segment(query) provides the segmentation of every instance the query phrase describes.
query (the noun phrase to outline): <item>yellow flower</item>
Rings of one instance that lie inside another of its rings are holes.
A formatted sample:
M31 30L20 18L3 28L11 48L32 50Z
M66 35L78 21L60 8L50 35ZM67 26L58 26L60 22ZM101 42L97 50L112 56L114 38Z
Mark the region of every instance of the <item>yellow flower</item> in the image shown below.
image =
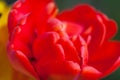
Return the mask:
M8 14L10 7L5 4L4 2L0 1L0 80L10 80L11 76L11 68L8 61L6 51L6 43L8 38L7 27L7 20Z
M0 1L0 43L5 44L8 37L7 30L7 20L10 7L5 4L5 2Z

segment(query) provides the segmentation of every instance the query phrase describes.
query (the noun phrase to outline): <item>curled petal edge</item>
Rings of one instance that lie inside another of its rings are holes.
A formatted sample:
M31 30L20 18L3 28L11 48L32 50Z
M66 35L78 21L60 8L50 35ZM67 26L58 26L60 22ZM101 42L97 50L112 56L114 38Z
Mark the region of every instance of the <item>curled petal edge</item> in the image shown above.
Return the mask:
M39 80L38 76L35 71L33 67L26 56L20 51L18 50L19 51L15 50L17 51L11 50L7 53L9 53L8 57L10 61L13 65L12 65L16 70L28 75L29 76L30 76L37 79ZM34 76L32 76L32 75L33 75Z

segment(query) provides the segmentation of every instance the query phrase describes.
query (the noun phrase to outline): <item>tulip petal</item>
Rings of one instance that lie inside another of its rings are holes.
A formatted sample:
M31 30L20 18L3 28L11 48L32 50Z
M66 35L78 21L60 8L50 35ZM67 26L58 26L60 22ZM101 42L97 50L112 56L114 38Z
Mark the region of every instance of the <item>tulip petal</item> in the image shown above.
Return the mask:
M33 7L32 8L33 11L32 12L33 17L31 18L35 21L32 22L34 22L37 29L37 33L40 34L44 32L46 28L41 26L46 26L46 23L49 18L54 18L56 15L58 11L58 10L54 2L52 1L54 0L48 0L44 1L42 0L38 0L38 3L35 4L34 5L32 0L32 3L31 3Z
M94 53L95 49L96 48L100 46L104 41L106 33L105 29L106 30L105 26L97 14L97 10L96 12L95 9L90 6L86 4L85 4L78 6L73 9L74 10L69 10L64 12L57 16L58 18L59 19L63 21L69 22L73 22L81 26L83 28L79 28L83 30L82 31L80 34L86 41L88 40L89 36L91 36L91 40L89 40L90 42L88 46L89 47L88 49L90 54Z
M105 15L100 12L98 12L98 15L101 19L103 23L104 25L105 23L106 29L106 38L107 40L113 37L114 37L117 32L117 25L115 21L110 19Z
M94 54L89 57L89 65L91 65L103 73L104 77L105 76L111 73L120 66L120 58L119 60L120 54L120 42L114 41L109 42L104 43L104 44L100 49L99 47L99 51L98 49L95 54Z
M84 22L84 17L90 17L90 14L91 16L92 14L91 18L93 15L94 13L95 15L95 12L89 5L85 4L81 5L79 5L74 8L71 10L66 10L61 13L57 16L57 18L63 21L73 22L77 23L81 23ZM75 16L75 14L76 14L76 15Z
M89 58L88 53L87 45L84 39L80 36L76 37L78 38L72 39L74 46L75 46L79 56L81 59L80 65L81 63L80 67L81 65L81 67L87 64L88 60L88 56Z
M78 35L82 32L83 28L83 27L77 24L75 24L71 22L65 22L63 23L65 26L65 31L69 36L70 37L77 35Z
M49 58L50 60L48 61L54 61L54 60L58 61L61 60L59 61L64 60L64 52L61 46L56 44L57 40L59 39L59 35L55 32L46 32L46 33L40 36L34 41L33 48L33 54L38 61L40 60L43 61L42 60L44 61L43 62L47 62L48 64L47 59L46 61L46 59Z
M115 36L115 35L117 32L118 28L116 22L113 20L109 20L107 23L106 31L107 29L106 34L106 39L110 39Z
M60 80L60 79L64 80L68 80L66 79L72 80L73 80L73 79L76 75L77 74L81 71L79 64L72 61L65 61L61 62L53 62L49 63L45 66L40 66L42 65L40 61L40 63L38 62L35 66L38 71L40 78L41 79L45 79L43 80L48 79L49 79L49 78L53 80L57 80L55 79Z
M10 41L9 46L11 47L12 45L12 49L16 50L20 50L21 51L29 58L31 57L31 46L32 42L34 39L34 34L32 26L31 28L31 23L27 21L29 20L26 19L29 19L25 17L24 19L21 19L21 21L19 25L20 26L17 26L11 34L12 34L10 37ZM25 25L24 22L27 22Z
M10 61L13 65L14 68L19 71L23 73L33 77L38 78L38 77L33 67L28 59L22 52L18 50L17 52L17 50L15 51L10 50L9 53L8 58L9 56Z
M24 15L28 14L30 10L29 9L28 3L26 2L22 2L21 0L17 0L15 3L15 5L13 5L12 9L9 14L8 21L8 27L9 33L12 33L14 29L18 24L20 19L24 17Z
M73 42L68 39L61 38L58 42L58 44L61 44L64 50L65 56L65 60L69 61L73 61L79 63L80 63L81 59L80 61L79 55L75 47L74 48L74 44L72 43Z
M15 4L13 6L11 11L9 15L8 22L9 20L8 26L10 34L12 31L13 33L14 28L18 25L20 19L24 17L25 15L30 13L31 14L35 16L31 18L33 19L33 21L36 25L38 29L38 32L41 33L41 29L42 31L41 27L38 26L44 25L46 24L42 24L50 17L52 17L56 16L56 15L58 11L58 10L54 2L52 1L54 0L48 0L44 1L42 0L38 0L34 1L34 4L32 0L23 0L25 1L21 0L17 0Z
M102 73L93 67L91 66L86 66L88 65L84 66L79 74L75 77L74 78L73 80L98 80L100 77Z
M91 66L87 66L83 67L83 69L81 75L83 79L84 80L89 80L87 79L91 80L95 80L98 79L101 75L102 73L93 67Z
M31 16L30 14L27 15L23 17L25 18L21 18L19 21L19 24L14 28L12 33L11 34L10 39L9 37L10 41L15 39L16 38L20 40L20 41L26 45L30 45L34 39L35 35L34 28L32 25L33 24L31 18L30 20Z

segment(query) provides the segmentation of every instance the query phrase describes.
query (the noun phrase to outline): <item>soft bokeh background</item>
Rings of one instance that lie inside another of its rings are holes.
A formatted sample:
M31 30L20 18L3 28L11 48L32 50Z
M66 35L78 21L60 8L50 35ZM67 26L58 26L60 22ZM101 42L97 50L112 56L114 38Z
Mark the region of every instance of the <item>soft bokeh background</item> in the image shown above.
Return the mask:
M60 10L61 11L68 8L71 8L77 4L81 4L86 3L90 4L96 8L97 9L103 12L104 13L110 18L114 19L117 23L119 27L118 30L119 30L118 34L113 38L118 40L120 40L120 0L55 0ZM120 80L120 67L119 69L114 72L114 73L103 79L101 80ZM11 4L15 1L17 0L2 0L5 1L9 4Z

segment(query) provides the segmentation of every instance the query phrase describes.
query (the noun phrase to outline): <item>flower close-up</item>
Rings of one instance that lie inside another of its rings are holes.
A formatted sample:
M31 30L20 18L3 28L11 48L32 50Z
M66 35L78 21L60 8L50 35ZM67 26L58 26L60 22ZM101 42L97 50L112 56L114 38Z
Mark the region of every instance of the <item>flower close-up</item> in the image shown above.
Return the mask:
M13 5L8 18L8 25L9 39L7 47L7 54L10 61L10 62L14 68L16 70L22 73L35 79L36 80L99 80L109 75L120 67L120 41L118 40L112 40L112 39L116 34L118 29L117 27L117 23L113 20L109 18L103 13L97 10L93 7L88 4L82 4L78 5L73 8L59 13L56 5L54 0L17 0Z

